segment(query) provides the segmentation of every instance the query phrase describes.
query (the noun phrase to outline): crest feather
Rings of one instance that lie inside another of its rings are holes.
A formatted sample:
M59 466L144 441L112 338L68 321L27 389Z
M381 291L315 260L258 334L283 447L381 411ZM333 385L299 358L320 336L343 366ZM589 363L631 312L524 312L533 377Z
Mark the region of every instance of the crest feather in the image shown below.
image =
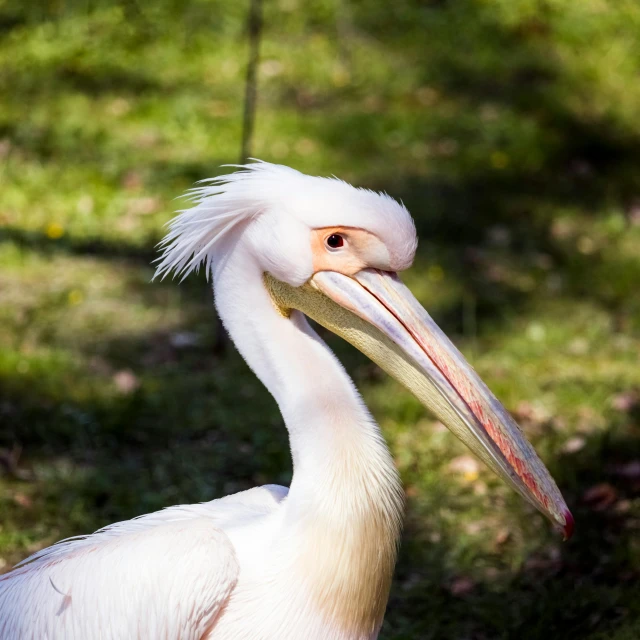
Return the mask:
M209 277L211 256L214 245L240 223L251 219L260 214L262 208L254 190L246 189L246 182L261 177L262 173L272 169L273 165L260 161L247 165L224 165L241 168L236 172L200 181L201 186L191 189L184 195L196 205L188 209L180 210L178 216L168 223L169 231L159 245L161 252L154 277L163 279L172 272L183 280L192 272L198 272L201 264L205 265L207 278Z
M259 161L244 165L235 165L239 170L233 173L202 181L199 186L187 192L195 206L181 211L169 224L169 232L160 244L161 253L154 277L164 278L172 272L183 279L204 264L208 277L211 270L215 245L239 225L269 211L296 218L311 229L334 226L350 226L368 230L383 239L399 270L410 266L415 252L417 239L413 220L405 207L386 194L355 187L339 179L308 176L286 166Z

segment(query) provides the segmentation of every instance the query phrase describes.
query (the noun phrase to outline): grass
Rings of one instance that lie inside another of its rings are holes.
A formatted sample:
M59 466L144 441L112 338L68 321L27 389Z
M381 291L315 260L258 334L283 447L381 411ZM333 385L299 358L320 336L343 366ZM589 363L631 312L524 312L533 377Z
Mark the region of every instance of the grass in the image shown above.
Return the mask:
M318 174L334 174L404 199L416 218L421 240L418 260L405 279L523 426L557 479L577 518L576 538L564 545L541 519L478 464L415 400L349 347L331 339L384 429L407 489L408 509L402 552L381 638L632 640L640 636L640 496L640 367L640 212L640 90L638 86L640 9L635 1L483 0L380 3L267 1L255 156ZM0 569L59 539L171 504L206 500L265 482L288 483L291 471L285 431L273 402L235 352L214 356L215 325L210 292L202 279L151 284L153 249L182 191L237 159L240 134L246 5L220 2L72 2L33 5L4 0L0 5L0 442L6 469L0 477Z

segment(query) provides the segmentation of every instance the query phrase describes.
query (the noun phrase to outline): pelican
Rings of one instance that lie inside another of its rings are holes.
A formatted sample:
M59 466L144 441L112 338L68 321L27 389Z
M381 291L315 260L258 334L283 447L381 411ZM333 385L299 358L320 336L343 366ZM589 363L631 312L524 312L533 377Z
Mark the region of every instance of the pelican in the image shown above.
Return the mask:
M412 264L417 244L415 226L407 208L387 195L352 186L336 178L311 177L288 167L256 161L192 189L193 206L176 216L164 241L156 275L187 274L203 266L212 278L217 310L237 349L276 400L288 431L294 470L290 488L268 484L202 504L176 506L105 527L91 535L64 540L33 555L0 579L0 639L326 640L373 640L379 635L397 554L403 511L403 490L385 439L344 368L308 322L310 318L350 342L401 383L510 486L569 536L574 523L556 484L512 418L397 276Z

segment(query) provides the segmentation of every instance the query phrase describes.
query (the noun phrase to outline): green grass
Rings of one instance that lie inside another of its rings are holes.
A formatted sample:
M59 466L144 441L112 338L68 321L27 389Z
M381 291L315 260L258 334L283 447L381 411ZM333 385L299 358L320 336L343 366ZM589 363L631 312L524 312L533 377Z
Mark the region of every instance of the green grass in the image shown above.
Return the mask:
M334 174L402 198L415 216L421 240L418 258L406 281L521 423L557 479L577 519L575 539L564 545L543 520L480 465L401 388L346 345L328 336L384 429L407 490L408 510L402 550L381 639L635 640L640 634L640 480L631 463L640 460L640 84L640 5L630 0L445 0L394 2L268 1L254 155L321 175ZM244 3L204 1L20 3L0 0L0 447L6 468L0 468L0 569L61 538L176 503L202 501L265 482L288 483L291 469L285 430L272 400L235 352L214 356L215 324L210 291L202 278L151 284L153 249L184 190L238 157L246 44Z

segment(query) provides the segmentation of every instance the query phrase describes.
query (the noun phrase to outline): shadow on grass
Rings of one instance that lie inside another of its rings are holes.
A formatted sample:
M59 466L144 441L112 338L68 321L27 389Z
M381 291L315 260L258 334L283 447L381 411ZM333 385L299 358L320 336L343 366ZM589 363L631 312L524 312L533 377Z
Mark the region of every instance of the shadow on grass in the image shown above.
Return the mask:
M393 49L394 36L399 38L403 48L414 52L424 85L443 100L462 107L458 118L446 120L437 128L430 143L444 136L453 138L463 156L466 147L491 142L495 150L507 149L519 137L519 146L528 145L527 154L538 159L528 171L505 161L499 170L491 170L489 162L468 167L456 190L468 196L467 203L494 213L497 219L530 215L526 208L527 199L535 215L536 203L577 206L594 213L605 210L608 204L626 207L636 198L640 187L640 135L610 110L595 108L597 90L592 91L593 103L581 93L580 78L556 46L561 43L569 49L589 46L578 29L569 36L561 22L565 9L540 2L532 12L523 11L516 20L517 10L508 19L502 10L474 2L435 2L414 13L410 1L395 12L395 23L382 20L388 8L359 15L363 28L377 35ZM326 139L343 150L345 139L358 139L360 132L371 132L380 113L367 114L359 113L329 123ZM476 207L467 207L468 223L473 230ZM442 157L442 164L451 166L458 160L455 154ZM402 24L397 20L403 13L416 19ZM504 119L505 123L496 129L496 119ZM576 108L575 101L584 101L584 108ZM585 24L589 24L590 14L585 10Z
M25 230L19 227L5 226L0 231L0 242L11 242L20 247L29 249L46 255L61 252L73 255L84 256L94 256L104 259L122 261L128 261L148 265L158 256L155 241L149 246L142 246L132 243L127 243L121 240L113 241L100 238L80 238L67 234L59 238L51 238L44 232ZM158 236L158 243L162 236Z
M466 638L477 640L566 638L576 640L586 637L631 639L638 636L640 621L638 614L640 577L635 560L639 551L637 532L640 527L640 513L631 506L639 488L640 476L632 471L640 455L640 441L632 433L639 428L636 424L592 438L582 452L569 458L561 455L548 462L576 518L576 533L569 542L563 543L549 535L521 566L496 577L467 579L461 567L442 566L452 542L447 539L429 542L430 524L438 520L438 513L410 517L381 640L397 640L408 638L455 640ZM501 554L508 542L497 544L491 566L504 566ZM518 526L533 536L535 525L524 517ZM461 531L449 531L452 537Z
M209 294L204 302L201 287L183 287L181 303L189 317L189 331L172 335L170 331L107 339L93 335L78 339L74 349L83 353L82 364L65 363L50 371L34 362L28 371L6 375L0 382L0 446L10 449L18 443L28 464L36 470L34 480L52 518L58 528L63 513L73 513L56 537L93 530L112 521L130 517L178 502L204 501L270 481L289 483L291 471L286 434L273 401L234 350L223 359L213 356L214 315ZM158 283L158 287L176 286Z

